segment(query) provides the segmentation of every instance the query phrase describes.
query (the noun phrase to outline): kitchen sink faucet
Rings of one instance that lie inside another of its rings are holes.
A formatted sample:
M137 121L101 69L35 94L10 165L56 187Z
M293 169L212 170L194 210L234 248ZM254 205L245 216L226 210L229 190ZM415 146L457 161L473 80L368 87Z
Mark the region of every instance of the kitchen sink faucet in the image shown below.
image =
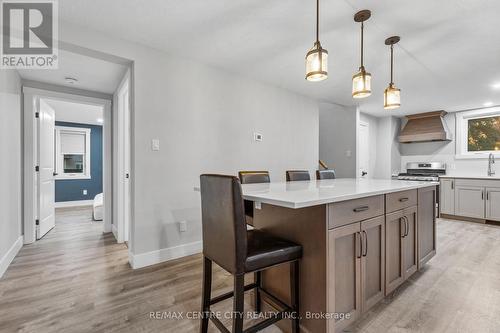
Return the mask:
M495 158L493 154L494 153L490 153L488 159L488 176L494 176L495 174L495 172L492 168L492 164L495 164Z

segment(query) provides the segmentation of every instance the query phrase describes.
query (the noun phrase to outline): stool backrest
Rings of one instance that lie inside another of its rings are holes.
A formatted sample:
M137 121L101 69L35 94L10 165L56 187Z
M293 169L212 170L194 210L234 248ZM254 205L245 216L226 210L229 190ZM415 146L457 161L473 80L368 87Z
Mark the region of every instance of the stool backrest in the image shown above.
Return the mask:
M241 185L237 177L224 175L202 174L200 180L202 219L203 247L203 254L207 257L232 274L239 274L244 272L244 264L247 254L247 234Z
M238 173L241 184L266 183L270 183L270 179L269 172L267 171L239 171L239 173Z
M334 179L336 178L335 171L331 169L328 169L324 170L317 170L316 173L316 177L318 180L327 179Z
M286 172L286 180L289 181L299 181L310 180L310 175L308 171L306 170L289 170L287 171Z

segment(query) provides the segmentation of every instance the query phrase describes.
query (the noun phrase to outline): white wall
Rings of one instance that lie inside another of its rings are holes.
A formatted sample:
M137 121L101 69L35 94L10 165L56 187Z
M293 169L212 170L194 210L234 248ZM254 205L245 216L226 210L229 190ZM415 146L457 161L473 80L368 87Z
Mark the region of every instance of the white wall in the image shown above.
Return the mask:
M376 142L376 154L377 156L374 174L374 178L385 179L391 178L392 174L396 174L400 172L401 168L401 158L400 147L398 139L400 124L400 120L395 117L389 116L378 119L378 128Z
M199 185L199 174L209 172L236 174L238 170L264 169L270 171L272 180L283 180L285 170L295 168L316 169L318 158L318 104L312 100L284 90L184 59L176 58L154 49L108 37L100 33L83 30L60 21L60 36L63 41L129 59L134 61L132 75L134 83L132 124L132 171L131 180L134 193L132 209L133 221L132 253L136 255L201 241L200 196L192 187ZM151 141L154 137L160 140L161 151L151 151ZM187 220L188 232L179 233L177 222ZM253 131L263 133L264 141L259 143L253 141ZM175 253L187 253L176 248Z
M339 105L327 103L320 103L319 108L319 158L325 162L329 167L335 170L338 178L354 178L356 175L356 143L357 111L355 107L346 107ZM350 151L350 156L348 156L348 151Z
M450 113L444 117L452 137L452 142L429 142L421 143L401 144L401 152L402 156L401 163L404 170L407 162L430 161L446 162L448 170L447 171L448 174L486 174L487 170L487 159L456 159L455 157L456 147L455 140L456 136L455 113Z
M368 178L378 178L376 172L378 160L377 152L378 152L377 142L378 136L378 118L364 113L360 112L360 121L368 124L369 130L369 145L368 152L369 150L369 155Z
M0 277L2 276L6 268L22 244L22 240L20 237L22 233L21 214L21 208L22 204L21 197L22 193L21 172L21 140L22 136L21 127L21 83L20 78L15 70L7 70L1 69L0 74L0 191Z

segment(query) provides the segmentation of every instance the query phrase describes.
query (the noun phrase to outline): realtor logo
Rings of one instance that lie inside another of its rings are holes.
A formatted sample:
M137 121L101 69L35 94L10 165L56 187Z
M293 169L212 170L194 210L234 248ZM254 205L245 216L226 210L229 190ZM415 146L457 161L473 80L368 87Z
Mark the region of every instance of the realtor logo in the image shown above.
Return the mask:
M2 31L1 34L1 50L0 55L1 59L0 68L44 69L55 69L58 67L57 44L57 35L58 31L57 18L57 0L17 0L3 0L1 4Z

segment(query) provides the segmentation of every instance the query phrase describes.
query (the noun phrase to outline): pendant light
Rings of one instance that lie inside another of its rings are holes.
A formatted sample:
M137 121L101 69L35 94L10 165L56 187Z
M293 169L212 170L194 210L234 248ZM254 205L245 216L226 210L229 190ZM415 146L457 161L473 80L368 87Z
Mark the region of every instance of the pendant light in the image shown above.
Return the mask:
M401 104L400 101L400 89L396 88L393 82L393 46L400 41L400 36L394 36L386 39L385 41L385 45L390 45L391 55L391 73L390 75L391 79L389 85L384 92L384 109L392 109L399 108Z
M316 40L312 48L307 52L306 57L306 80L315 82L316 81L321 81L327 79L328 75L328 51L322 48L319 39L319 0L316 0Z
M352 98L363 98L367 97L371 95L371 74L366 72L363 62L364 40L364 22L371 17L371 10L363 10L356 13L354 17L354 22L361 22L361 64L359 68L359 72L354 75L352 79Z

